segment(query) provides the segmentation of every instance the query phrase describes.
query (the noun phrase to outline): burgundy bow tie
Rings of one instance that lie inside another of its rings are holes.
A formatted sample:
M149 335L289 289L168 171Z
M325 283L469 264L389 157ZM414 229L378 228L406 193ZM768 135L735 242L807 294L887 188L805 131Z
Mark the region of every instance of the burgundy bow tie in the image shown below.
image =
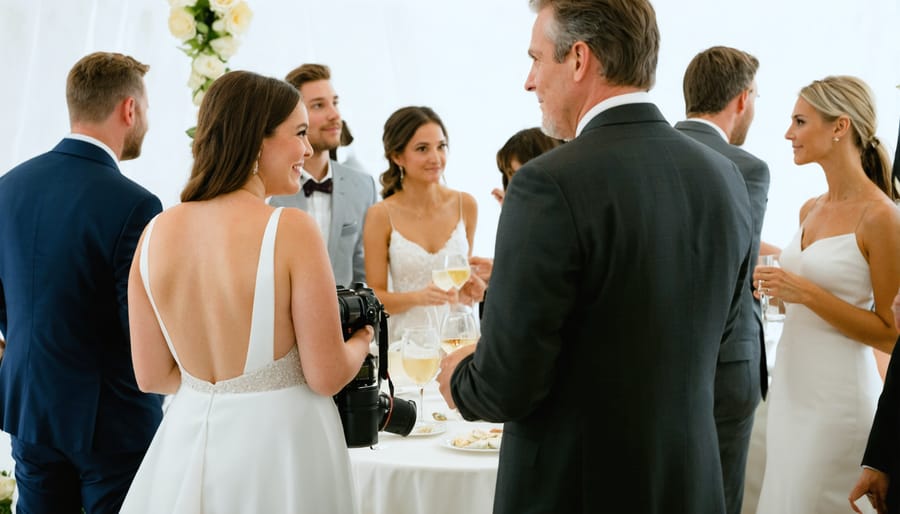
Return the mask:
M322 192L327 194L331 194L333 190L333 183L331 177L320 183L315 181L314 179L309 179L303 184L302 188L306 197L311 196L314 191Z

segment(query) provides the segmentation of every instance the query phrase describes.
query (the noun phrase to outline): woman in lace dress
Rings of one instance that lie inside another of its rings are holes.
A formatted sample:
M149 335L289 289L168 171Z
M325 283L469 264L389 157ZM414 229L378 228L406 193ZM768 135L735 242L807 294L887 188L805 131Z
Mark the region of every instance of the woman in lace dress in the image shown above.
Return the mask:
M897 337L890 306L900 280L900 212L892 201L898 196L891 186L889 158L876 136L875 108L869 88L856 77L838 76L817 80L801 90L786 137L792 143L796 165L815 163L823 168L829 191L804 203L800 211L800 229L781 254L781 268L757 267L753 276L762 291L785 302L786 314L769 395L766 468L758 507L758 514L807 513L826 514L847 512L846 492L855 483L882 385L872 348L890 354Z
M143 391L174 395L125 501L122 513L356 513L357 501L341 424L332 396L357 374L373 335L371 326L357 332L344 344L341 332L335 284L320 232L311 217L298 209L274 209L264 201L270 195L298 192L301 167L312 151L306 136L308 116L296 89L286 82L236 70L217 79L202 101L193 148L194 164L180 204L164 211L147 226L136 252L129 283L129 313L134 367L138 385Z
M388 323L390 340L399 340L404 328L430 323L437 328L450 303L458 300L467 303L480 300L485 283L473 275L458 294L452 290L444 291L432 282L432 268L445 254L456 253L470 258L477 220L477 204L471 195L453 190L441 184L447 157L447 135L442 120L429 107L404 107L393 113L385 123L383 141L389 168L381 176L383 200L369 208L364 227L365 268L368 284L383 303L390 316Z

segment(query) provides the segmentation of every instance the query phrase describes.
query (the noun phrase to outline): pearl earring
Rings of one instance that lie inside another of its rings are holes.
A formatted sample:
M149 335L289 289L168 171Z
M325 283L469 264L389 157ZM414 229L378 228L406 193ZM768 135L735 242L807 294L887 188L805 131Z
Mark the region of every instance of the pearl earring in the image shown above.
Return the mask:
M258 160L255 160L253 166L251 174L255 176L258 172Z
M400 181L402 182L404 178L404 173L405 171L403 167L398 165L398 166L400 173Z
M832 141L836 143L840 141L840 138L836 137L834 137Z

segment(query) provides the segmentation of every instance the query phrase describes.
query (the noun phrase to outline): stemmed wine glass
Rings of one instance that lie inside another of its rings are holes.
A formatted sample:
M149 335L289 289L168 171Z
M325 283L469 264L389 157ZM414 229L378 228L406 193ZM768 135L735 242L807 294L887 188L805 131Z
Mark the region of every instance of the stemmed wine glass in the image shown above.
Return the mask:
M437 286L445 291L452 289L458 290L470 279L471 271L466 254L452 253L439 258L436 263L432 271L432 279Z
M479 330L478 323L471 309L462 305L459 309L448 312L441 325L440 336L442 349L448 354L460 348L477 342L479 335Z
M440 339L436 330L430 326L408 327L404 332L402 340L402 364L407 376L419 387L420 402L418 408L417 425L427 425L424 415L424 386L436 377L439 370L441 355Z

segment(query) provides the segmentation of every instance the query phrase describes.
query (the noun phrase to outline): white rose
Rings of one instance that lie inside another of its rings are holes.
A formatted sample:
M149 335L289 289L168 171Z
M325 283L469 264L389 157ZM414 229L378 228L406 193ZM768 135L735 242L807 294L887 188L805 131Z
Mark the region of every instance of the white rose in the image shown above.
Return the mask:
M241 1L230 10L225 17L225 23L227 31L233 34L242 34L247 28L252 19L253 13L246 2Z
M200 87L206 82L207 78L192 70L191 74L187 83L187 86L193 91Z
M170 6L174 8L177 7L191 7L195 6L197 0L169 0Z
M225 24L224 20L220 19L216 19L213 23L212 26L212 30L217 33L221 34L225 32Z
M170 33L181 41L186 41L196 36L196 23L192 14L185 9L180 7L176 7L171 10L168 22Z
M218 58L217 56L208 54L199 54L193 61L193 70L201 75L212 79L216 79L225 73L225 63Z
M239 44L238 40L230 36L224 36L215 39L210 42L211 47L219 56L224 61L226 61L232 57L237 51Z
M233 9L241 0L210 0L209 4L212 11L222 14L227 13Z
M201 105L203 98L205 95L205 91L201 89L194 94L193 101L194 105L199 107Z
M0 476L0 500L11 499L13 495L15 488L16 482L14 478L9 476Z

